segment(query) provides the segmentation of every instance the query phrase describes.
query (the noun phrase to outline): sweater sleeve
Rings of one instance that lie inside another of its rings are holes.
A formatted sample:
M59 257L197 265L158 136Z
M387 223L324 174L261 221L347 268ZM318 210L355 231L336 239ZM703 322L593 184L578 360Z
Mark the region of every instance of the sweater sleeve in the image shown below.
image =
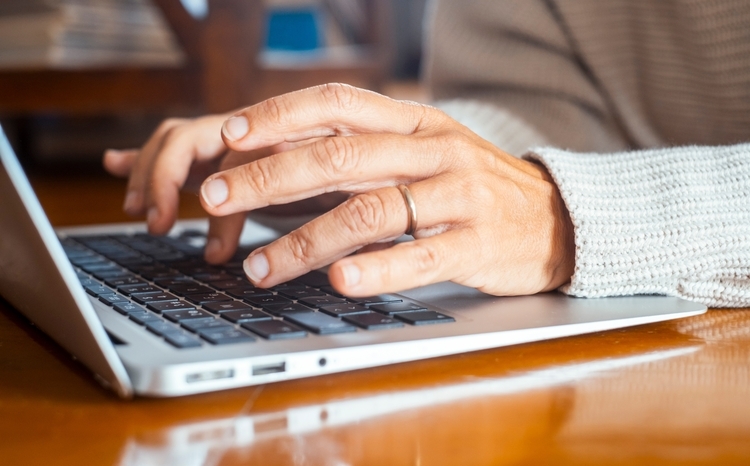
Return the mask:
M713 307L750 307L750 143L720 147L692 146L605 154L572 152L551 148L534 148L524 157L545 164L557 184L570 213L575 232L576 264L571 282L561 288L563 292L580 297L599 297L638 294L664 294L701 302Z

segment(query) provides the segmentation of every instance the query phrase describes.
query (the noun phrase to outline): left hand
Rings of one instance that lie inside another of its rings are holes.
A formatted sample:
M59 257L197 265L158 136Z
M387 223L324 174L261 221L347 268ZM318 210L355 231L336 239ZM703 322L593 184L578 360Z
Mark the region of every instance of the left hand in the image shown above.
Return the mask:
M324 139L211 175L201 186L201 203L211 216L225 216L338 191L355 195L299 229L252 253L243 264L251 282L267 288L332 263L328 273L333 287L348 296L362 296L399 291L448 279L495 295L520 295L555 289L569 280L575 267L572 223L556 186L542 166L516 158L502 151L435 108L388 98L375 93L337 84L329 84L276 97L242 110L224 123L222 132L226 146L235 151L250 151L286 142L298 142L320 137ZM418 224L414 241L350 256L367 245L391 242L405 232L408 220L404 199L397 186L407 184L416 204Z

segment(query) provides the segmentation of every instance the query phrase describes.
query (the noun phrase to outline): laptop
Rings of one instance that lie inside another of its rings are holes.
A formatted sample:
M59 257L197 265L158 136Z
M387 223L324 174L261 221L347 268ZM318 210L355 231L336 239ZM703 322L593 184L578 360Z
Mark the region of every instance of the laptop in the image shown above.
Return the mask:
M241 256L277 237L277 232L247 220L236 258L221 267L211 266L201 260L207 225L206 221L180 221L166 237L149 236L143 223L52 229L6 137L0 130L0 295L89 369L97 380L125 399L133 396L170 397L301 378L638 325L691 316L706 312L705 306L668 296L639 296L591 299L574 298L555 292L523 297L494 297L454 283L442 283L393 294L354 299L338 294L329 284L325 273L318 270L271 289L254 288L242 273Z

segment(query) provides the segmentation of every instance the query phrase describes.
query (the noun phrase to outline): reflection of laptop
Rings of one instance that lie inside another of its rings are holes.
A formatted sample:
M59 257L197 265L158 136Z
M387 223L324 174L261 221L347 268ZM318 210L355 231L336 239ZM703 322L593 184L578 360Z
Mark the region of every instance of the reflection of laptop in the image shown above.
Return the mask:
M104 383L126 398L134 393L151 396L174 396L278 381L637 325L700 314L706 306L668 297L646 296L599 299L575 299L556 293L517 298L497 298L447 282L393 295L351 300L336 294L319 272L269 290L254 289L244 278L238 262L217 270L202 262L203 222L180 222L166 239L147 236L143 225L118 225L52 230L5 136L0 130L0 294L86 366ZM242 239L244 247L273 240L274 232L248 221Z

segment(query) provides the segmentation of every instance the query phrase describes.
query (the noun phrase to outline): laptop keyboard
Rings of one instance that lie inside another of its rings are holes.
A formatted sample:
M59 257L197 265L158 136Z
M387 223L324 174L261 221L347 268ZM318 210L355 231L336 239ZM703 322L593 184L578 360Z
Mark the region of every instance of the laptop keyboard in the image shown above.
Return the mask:
M61 243L85 290L115 311L176 348L195 348L204 346L254 342L259 339L274 340L363 331L401 328L410 326L455 322L454 318L395 294L381 295L364 298L349 298L337 293L331 286L325 274L315 271L269 289L256 288L245 277L241 262L250 250L240 250L231 261L220 266L208 264L202 259L204 238L200 232L188 231L177 237L158 237L145 234L125 235L77 236L62 239Z

